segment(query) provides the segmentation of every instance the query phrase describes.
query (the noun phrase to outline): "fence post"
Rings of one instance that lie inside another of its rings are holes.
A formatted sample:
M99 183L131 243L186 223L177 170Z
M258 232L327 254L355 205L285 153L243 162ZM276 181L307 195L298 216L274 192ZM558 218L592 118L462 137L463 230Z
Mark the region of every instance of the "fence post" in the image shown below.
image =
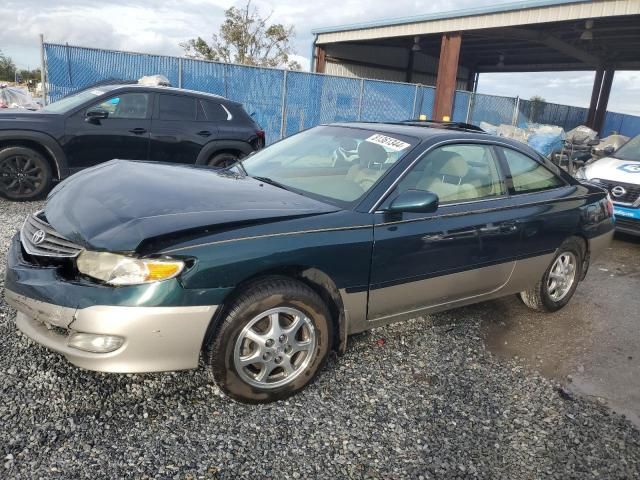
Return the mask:
M178 88L182 88L182 83L183 65L183 61L182 57L179 57L178 60Z
M515 100L517 100L515 102L513 114L512 119L512 125L517 127L517 123L519 114L519 109L520 99L518 95Z
M284 69L283 80L282 91L281 114L281 127L280 138L284 138L285 131L286 125L286 104L287 82L287 75L288 71Z
M364 90L364 79L361 79L360 86L358 109L357 121L361 121L362 106Z
M419 88L418 84L416 84L415 89L414 100L413 104L412 119L416 119L416 110L418 94L418 90Z
M470 123L471 117L471 113L476 93L471 91L470 95L466 114L465 123Z
M41 77L43 100L43 104L47 106L47 85L46 78L47 76L45 70L45 59L44 42L44 38L43 34L39 34L40 42L40 50L41 72Z

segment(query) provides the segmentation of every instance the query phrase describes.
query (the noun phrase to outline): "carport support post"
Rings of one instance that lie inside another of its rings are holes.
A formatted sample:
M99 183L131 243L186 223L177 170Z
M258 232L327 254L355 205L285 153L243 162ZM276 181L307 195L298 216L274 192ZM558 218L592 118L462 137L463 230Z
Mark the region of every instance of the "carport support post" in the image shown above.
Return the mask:
M600 95L592 129L599 133L602 130L605 118L615 70L609 68L605 70Z
M453 102L456 85L458 65L461 43L461 33L447 33L442 35L441 48L436 85L436 93L434 101L433 120L441 120L445 117L451 118L452 114Z
M598 68L596 71L590 104L588 115L586 123L589 127L593 128L595 120L595 116L599 98L602 86L602 81L604 72L604 68Z
M44 38L43 34L39 34L40 42L40 50L41 72L41 79L43 99L43 104L47 106L47 88L45 68L45 57L44 42Z

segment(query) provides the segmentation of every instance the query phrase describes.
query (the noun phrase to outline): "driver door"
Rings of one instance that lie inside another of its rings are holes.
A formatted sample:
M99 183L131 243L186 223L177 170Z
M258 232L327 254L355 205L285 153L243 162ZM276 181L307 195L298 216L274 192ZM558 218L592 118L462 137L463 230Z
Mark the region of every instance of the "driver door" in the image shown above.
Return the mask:
M515 265L520 233L516 211L503 209L507 191L498 160L491 146L480 144L451 144L435 149L413 167L398 184L393 192L375 214L374 241L368 314L369 320L384 322L410 318L424 311L463 300L481 296L499 290L509 279ZM416 189L434 192L439 198L439 206L434 213L388 213L384 210L399 193Z
M126 92L104 99L78 112L67 119L65 126L65 131L67 140L64 147L72 172L117 158L121 159L144 160L149 159L149 152L152 94L145 92ZM86 113L91 110L102 110L108 113L107 118L96 120L87 120Z

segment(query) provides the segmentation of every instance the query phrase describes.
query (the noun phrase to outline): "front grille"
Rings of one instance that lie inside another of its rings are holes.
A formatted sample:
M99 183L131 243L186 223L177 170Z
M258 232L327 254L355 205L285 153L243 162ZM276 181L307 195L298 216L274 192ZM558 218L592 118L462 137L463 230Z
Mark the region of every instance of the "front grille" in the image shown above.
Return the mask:
M58 233L48 224L44 218L43 211L32 213L25 221L20 232L20 238L23 248L29 255L46 257L67 258L74 258L82 251L82 247L70 241Z
M633 205L640 197L640 185L629 184L627 183L615 182L610 180L598 179L593 179L592 182L606 189L610 194L614 203L619 203L629 205ZM622 187L626 192L622 195L615 196L612 190L616 187Z
M631 231L635 232L640 233L640 220L635 220L624 218L625 217L616 216L615 224L617 228L626 231Z

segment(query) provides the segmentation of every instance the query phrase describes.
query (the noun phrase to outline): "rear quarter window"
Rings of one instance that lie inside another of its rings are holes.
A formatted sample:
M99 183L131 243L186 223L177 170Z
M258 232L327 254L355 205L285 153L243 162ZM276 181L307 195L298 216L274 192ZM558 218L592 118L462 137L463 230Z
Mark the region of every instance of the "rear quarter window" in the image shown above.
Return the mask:
M206 120L212 122L218 122L227 121L228 117L228 114L222 106L221 104L214 101L204 100L199 100L202 107L206 116Z
M507 148L501 148L503 154L510 172L513 185L513 189L515 193L525 193L546 190L560 187L565 185L564 181L540 163L524 154Z

